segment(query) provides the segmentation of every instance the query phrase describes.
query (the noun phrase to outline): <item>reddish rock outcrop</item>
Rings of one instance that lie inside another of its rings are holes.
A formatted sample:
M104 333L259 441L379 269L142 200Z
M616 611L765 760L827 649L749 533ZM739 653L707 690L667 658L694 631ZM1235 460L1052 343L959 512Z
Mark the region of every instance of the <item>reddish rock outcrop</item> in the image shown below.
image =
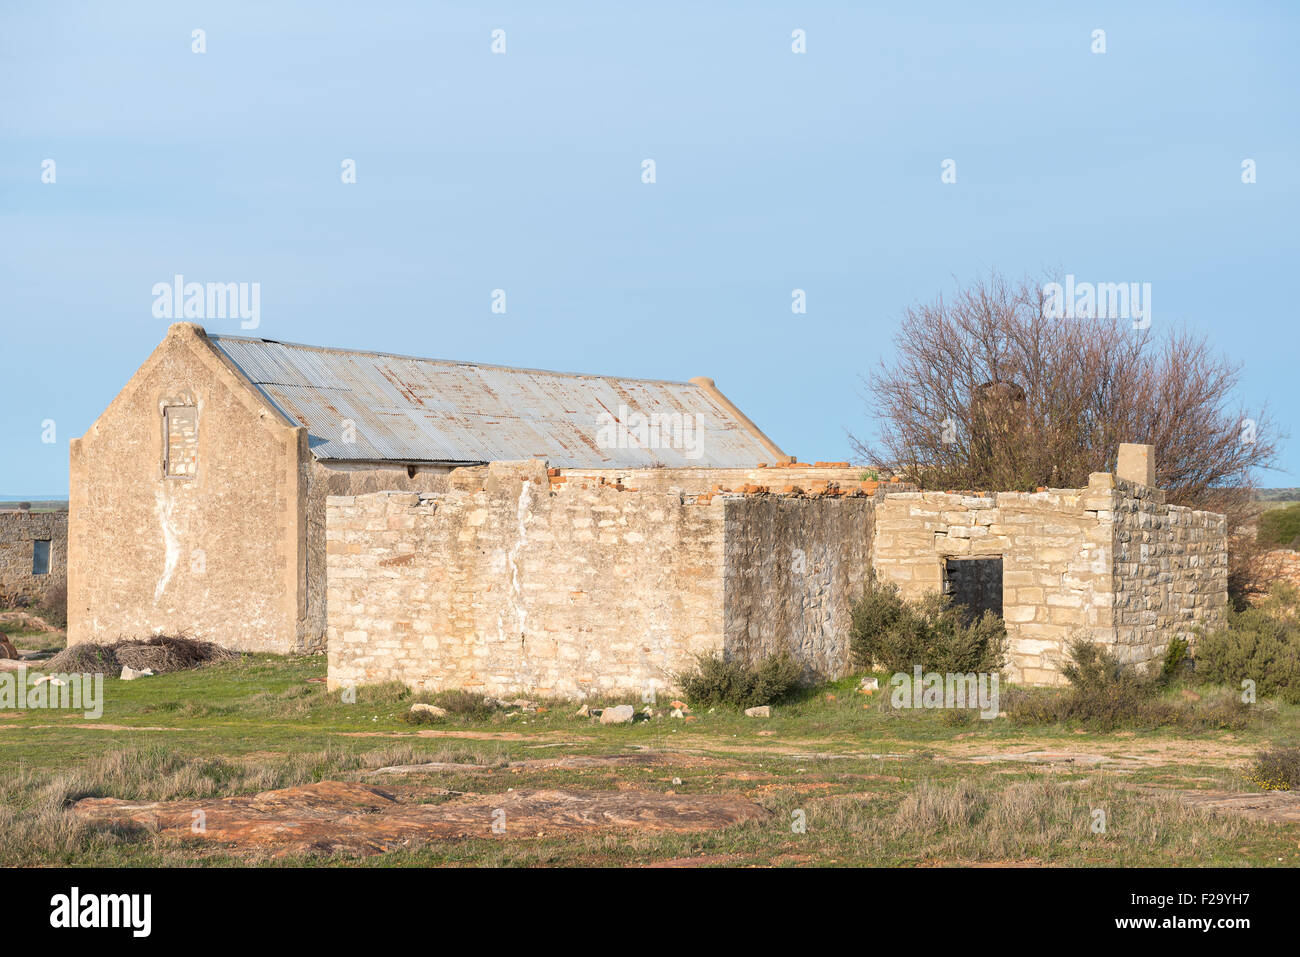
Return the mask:
M141 826L178 839L209 841L239 850L270 852L277 855L320 853L375 854L434 841L484 837L531 838L562 831L635 829L661 831L710 830L770 817L769 811L736 795L673 795L641 790L603 791L528 789L490 795L464 795L442 803L420 803L446 797L445 788L398 785L380 787L339 781L322 782L233 798L148 802L134 802L111 798L88 798L75 803L71 812L84 820Z

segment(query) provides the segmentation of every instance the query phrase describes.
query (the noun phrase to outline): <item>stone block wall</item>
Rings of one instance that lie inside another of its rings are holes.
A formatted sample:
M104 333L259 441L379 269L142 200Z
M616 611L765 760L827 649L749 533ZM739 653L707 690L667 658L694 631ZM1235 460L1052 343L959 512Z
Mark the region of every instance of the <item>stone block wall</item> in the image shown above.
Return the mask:
M1047 684L1059 681L1058 667L1069 638L1076 633L1104 634L1111 624L1110 534L1083 505L1080 490L1046 490L1035 493L999 493L987 496L937 492L912 492L887 495L878 507L873 564L880 581L897 585L904 597L915 598L943 589L945 559L1000 556L1003 561L1003 614L1008 630L1008 677L1016 681Z
M328 497L326 524L329 685L397 680L425 690L459 687L497 695L520 693L573 697L670 691L674 674L692 666L698 654L720 651L753 658L787 647L817 677L845 674L848 668L847 632L851 593L861 591L870 547L871 507L867 497L805 499L732 495L699 496L656 490L636 490L578 477L554 490L544 462L533 461L454 470L441 493L386 493Z
M1226 518L1221 514L1166 504L1164 491L1116 478L1109 492L1109 515L1114 551L1114 619L1116 652L1123 661L1140 665L1158 664L1172 636L1194 641L1197 626L1214 627L1226 616L1228 559ZM1099 473L1093 477L1093 485L1108 485L1106 475ZM1105 522L1107 511L1098 512Z
M608 485L577 483L553 495L544 463L535 461L456 470L446 493L390 493L330 497L327 501L328 650L330 686L396 680L424 690L457 687L493 694L521 692L568 697L667 690L674 672L690 665L695 654L723 647L723 503L686 503L675 493L623 493Z
M439 478L443 491L330 496L324 504L330 685L396 680L424 689L460 687L498 695L525 693L573 697L667 691L698 654L717 650L752 662L784 648L798 657L810 678L836 677L848 673L851 608L871 571L912 599L944 588L946 563L981 557L1001 560L1001 609L1008 628L1008 678L1030 684L1058 684L1070 640L1081 636L1109 645L1127 662L1146 668L1160 658L1170 638L1219 622L1226 610L1226 528L1223 516L1166 505L1161 491L1098 472L1086 488L991 495L833 488L816 494L694 493L658 480L639 490L601 475L549 469L540 460L456 469Z
M777 492L794 487L809 491L834 483L847 489L876 484L865 480L872 472L861 468L851 468L839 463L792 463L749 468L576 469L568 468L551 470L554 483L593 481L617 484L641 491L677 491L698 494L721 490L739 489L745 486L762 486Z
M1272 549L1260 557L1255 586L1265 591L1275 582L1285 584L1295 588L1300 588L1300 551L1289 549Z
M1059 670L1073 637L1085 637L1110 646L1123 661L1145 667L1160 659L1171 636L1194 637L1195 627L1216 625L1226 612L1227 562L1226 521L1221 515L1166 505L1163 492L1097 472L1087 488L982 496L924 492L889 494L878 507L873 565L880 580L895 583L906 598L941 590L947 557L1000 556L1003 561L1003 614L1008 630L1008 677L1035 685L1061 683Z
M869 573L874 523L873 499L863 496L847 497L725 496L725 621L726 651L744 660L756 661L785 649L804 665L806 676L820 679L839 677L851 671L849 636L852 605L865 589Z
M0 607L26 602L37 602L56 586L67 585L67 538L68 512L33 512L24 510L0 511ZM33 550L36 539L50 541L49 574L33 575Z
M294 427L264 404L252 388L230 370L197 326L178 323L84 436L71 440L68 558L68 643L181 633L241 650L286 653L309 650L306 640L306 430ZM168 469L168 409L192 410L194 435L184 451L189 460L183 475Z
M350 463L311 461L306 463L307 472L306 523L306 560L307 618L301 631L301 650L318 653L326 650L327 609L326 544L326 501L331 496L349 496L380 491L421 492L444 491L450 467L431 465L411 466L383 463Z

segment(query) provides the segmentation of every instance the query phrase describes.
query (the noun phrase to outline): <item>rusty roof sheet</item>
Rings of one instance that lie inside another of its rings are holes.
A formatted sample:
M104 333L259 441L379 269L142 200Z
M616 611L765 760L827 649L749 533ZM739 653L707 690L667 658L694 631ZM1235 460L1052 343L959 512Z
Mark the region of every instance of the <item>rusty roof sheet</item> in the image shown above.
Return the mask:
M774 458L755 433L706 390L692 383L562 373L327 348L241 337L210 335L209 340L291 421L308 429L310 447L317 458L331 460L466 463L541 458L556 467L614 468L689 467L751 467ZM658 437L648 426L653 416L683 417L659 419Z

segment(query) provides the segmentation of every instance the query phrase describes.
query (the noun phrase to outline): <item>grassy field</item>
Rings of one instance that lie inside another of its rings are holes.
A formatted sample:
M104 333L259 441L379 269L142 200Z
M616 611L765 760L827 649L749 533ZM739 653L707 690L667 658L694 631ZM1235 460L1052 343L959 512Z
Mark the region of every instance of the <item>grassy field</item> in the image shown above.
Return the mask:
M314 864L370 866L487 865L627 865L666 862L711 865L950 865L959 864L1295 866L1300 863L1300 824L1268 822L1189 806L1182 791L1252 791L1243 774L1252 755L1266 744L1300 742L1300 708L1263 702L1246 730L1192 734L1157 730L1098 735L1074 727L1018 727L1005 718L959 720L950 713L893 710L886 692L866 697L851 679L805 692L761 720L723 709L685 719L665 717L606 727L575 716L573 703L541 702L538 713L411 725L401 719L414 699L398 685L362 689L350 705L324 689L324 658L251 655L242 660L128 682L106 679L103 717L88 721L80 712L0 710L0 865ZM418 774L419 781L453 792L500 793L519 788L644 789L668 794L738 794L773 812L768 819L700 833L596 832L437 841L367 857L318 855L275 857L231 851L214 841L182 844L149 832L89 825L69 815L69 803L86 795L154 800L238 795L321 780L360 780L366 769L427 761L456 762L480 767ZM509 760L633 753L658 755L652 766L506 767ZM1100 809L1106 818L1104 834L1090 827Z

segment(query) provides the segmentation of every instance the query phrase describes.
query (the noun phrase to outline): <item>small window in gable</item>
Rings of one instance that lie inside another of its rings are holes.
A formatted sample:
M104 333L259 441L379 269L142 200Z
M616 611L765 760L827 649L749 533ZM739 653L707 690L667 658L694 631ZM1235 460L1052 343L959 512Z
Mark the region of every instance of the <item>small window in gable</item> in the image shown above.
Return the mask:
M197 409L192 406L169 406L164 408L164 428L166 441L165 464L165 474L170 477L192 478L196 474L197 458Z
M33 540L33 569L32 574L37 576L50 574L51 554L51 540Z

